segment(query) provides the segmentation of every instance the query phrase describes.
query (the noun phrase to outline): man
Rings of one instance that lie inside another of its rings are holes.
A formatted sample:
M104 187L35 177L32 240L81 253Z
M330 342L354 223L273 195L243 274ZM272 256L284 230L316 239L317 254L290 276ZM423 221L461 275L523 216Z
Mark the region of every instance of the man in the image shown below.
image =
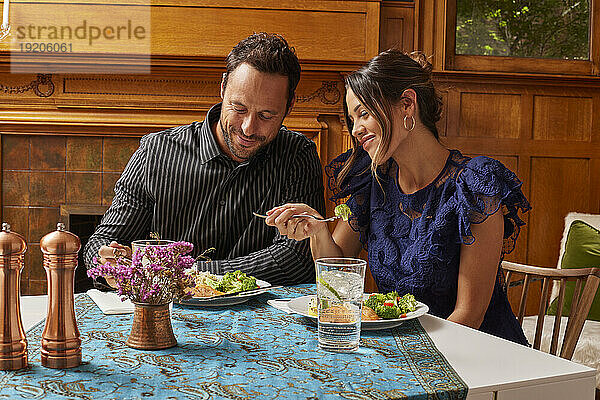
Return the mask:
M300 65L293 50L281 36L261 33L252 35L238 43L227 57L227 68L221 83L221 102L210 109L204 122L177 127L144 136L117 183L113 201L85 248L86 263L89 267L95 254L103 263L120 254L131 255L131 249L125 245L134 240L148 238L151 232L157 232L161 239L182 240L194 243L196 255L211 247L217 248L212 261L200 264L200 268L218 274L238 270L275 284L290 284L314 281L314 271L308 241L298 242L287 238L252 215L252 211L262 213L278 205L290 202L303 202L315 207L321 214L325 210L321 167L314 143L298 133L287 130L282 123L294 104L296 87L300 78Z

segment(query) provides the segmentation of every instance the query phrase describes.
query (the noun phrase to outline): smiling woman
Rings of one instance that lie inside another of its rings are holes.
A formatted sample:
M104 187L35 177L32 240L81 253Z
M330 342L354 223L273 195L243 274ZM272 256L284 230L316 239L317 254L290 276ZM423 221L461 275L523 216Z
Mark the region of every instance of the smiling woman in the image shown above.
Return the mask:
M347 77L344 110L353 145L352 149L333 160L326 169L334 201L348 205L352 213L347 221L339 221L332 234L321 221L293 218L294 214L320 215L304 204L288 204L274 208L267 213L266 223L277 227L281 233L296 240L309 238L313 257L356 257L363 247L367 247L370 269L380 292L413 293L416 299L428 305L432 314L522 344L528 343L512 311L503 288L499 266L503 256L511 251L522 223L517 211L527 211L530 207L520 188L522 182L498 161L485 157L468 158L458 151L445 148L439 141L435 123L439 120L442 104L431 80L431 66L423 54L406 54L397 50L387 50Z

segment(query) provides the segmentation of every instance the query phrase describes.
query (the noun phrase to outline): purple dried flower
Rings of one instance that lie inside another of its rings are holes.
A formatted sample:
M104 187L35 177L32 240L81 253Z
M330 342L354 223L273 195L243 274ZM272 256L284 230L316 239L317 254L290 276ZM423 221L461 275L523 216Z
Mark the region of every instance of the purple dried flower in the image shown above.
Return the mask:
M98 259L94 257L94 267L88 270L88 276L93 278L110 276L115 279L118 287L118 294L135 302L140 302L152 304L163 304L184 296L184 290L191 282L190 277L184 273L185 270L191 268L195 258L185 255L193 250L193 244L181 241L165 245L151 245L140 248L133 254L131 262L119 257L115 263L99 264Z

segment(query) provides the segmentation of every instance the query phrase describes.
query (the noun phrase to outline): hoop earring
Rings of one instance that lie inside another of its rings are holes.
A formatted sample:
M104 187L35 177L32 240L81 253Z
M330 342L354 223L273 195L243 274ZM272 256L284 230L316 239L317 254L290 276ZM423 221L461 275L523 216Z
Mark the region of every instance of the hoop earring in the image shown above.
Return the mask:
M410 129L407 125L407 121L408 115L405 115L403 122L405 129L409 131L409 132L413 130L415 126L416 122L413 116L410 116L412 123Z

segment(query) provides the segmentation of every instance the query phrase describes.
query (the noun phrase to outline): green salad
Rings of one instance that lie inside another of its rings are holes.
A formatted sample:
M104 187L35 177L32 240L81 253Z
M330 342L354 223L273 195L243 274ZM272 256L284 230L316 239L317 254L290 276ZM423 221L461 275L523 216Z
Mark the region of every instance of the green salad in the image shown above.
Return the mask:
M213 288L214 289L224 293L232 293L247 290L254 289L258 287L256 283L256 278L252 276L248 276L244 273L238 270L233 272L227 272L223 277L219 278L210 274L203 275L203 283Z
M335 216L340 216L344 221L348 221L349 218L352 213L349 207L344 203L340 204L335 207L334 212Z
M368 299L364 303L364 305L374 310L381 319L394 319L403 317L408 313L416 310L417 302L414 296L409 293L401 297L395 291L386 294L374 293L370 295Z

